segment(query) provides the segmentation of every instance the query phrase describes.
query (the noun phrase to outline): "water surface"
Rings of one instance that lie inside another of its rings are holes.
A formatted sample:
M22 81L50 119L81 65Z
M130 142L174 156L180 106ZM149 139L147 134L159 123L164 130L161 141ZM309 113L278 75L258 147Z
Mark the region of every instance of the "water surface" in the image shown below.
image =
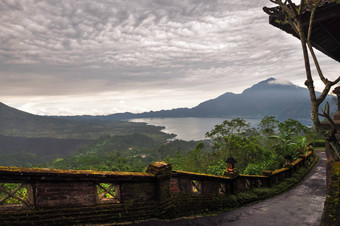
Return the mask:
M204 140L206 132L211 131L216 125L220 124L225 120L231 120L234 118L207 118L187 117L182 118L148 118L132 119L128 121L133 122L144 122L150 125L161 126L166 127L162 131L166 133L172 133L177 135L175 139L180 139L188 141L193 140ZM263 118L254 118L250 119L245 119L251 126L256 127L260 122Z

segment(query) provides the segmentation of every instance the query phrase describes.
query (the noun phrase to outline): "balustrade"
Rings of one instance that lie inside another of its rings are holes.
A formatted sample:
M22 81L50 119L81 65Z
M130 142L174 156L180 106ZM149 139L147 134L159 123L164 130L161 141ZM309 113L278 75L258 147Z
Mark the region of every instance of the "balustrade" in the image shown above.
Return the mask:
M32 205L31 201L29 199L29 192L31 189L30 185L22 183L0 183L0 205L5 205L9 206L9 205L17 207L22 206L31 207Z
M32 212L22 212L22 215L33 214L39 210L40 217L41 211L56 210L60 211L66 208L71 208L61 212L61 218L71 213L73 208L88 208L84 212L92 210L94 214L98 208L105 210L107 214L114 210L117 215L107 215L108 218L112 217L121 219L123 213L127 216L136 216L142 213L147 217L156 217L160 214L170 214L178 207L193 211L209 208L214 209L222 207L231 202L229 196L248 189L271 186L290 176L301 167L308 167L313 159L313 152L309 152L292 163L290 167L272 171L265 171L263 175L247 175L237 174L230 176L219 176L181 171L173 171L170 164L163 162L152 163L145 173L85 171L71 170L40 169L9 167L0 167L0 224L4 218L8 221L14 220L15 217L6 218L6 214L9 216L19 209L26 211L30 208Z

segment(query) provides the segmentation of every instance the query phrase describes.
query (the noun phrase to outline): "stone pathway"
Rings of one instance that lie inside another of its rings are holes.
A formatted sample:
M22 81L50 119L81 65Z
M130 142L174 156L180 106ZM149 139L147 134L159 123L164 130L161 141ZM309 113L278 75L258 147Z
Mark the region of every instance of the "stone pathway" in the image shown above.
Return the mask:
M300 182L297 186L282 194L255 204L251 205L211 217L200 217L167 221L155 220L129 225L150 226L169 226L173 225L184 226L190 225L205 226L221 225L242 226L265 226L314 225L320 225L321 218L326 194L325 175L326 156L325 152L318 152L319 157L319 161L303 181Z

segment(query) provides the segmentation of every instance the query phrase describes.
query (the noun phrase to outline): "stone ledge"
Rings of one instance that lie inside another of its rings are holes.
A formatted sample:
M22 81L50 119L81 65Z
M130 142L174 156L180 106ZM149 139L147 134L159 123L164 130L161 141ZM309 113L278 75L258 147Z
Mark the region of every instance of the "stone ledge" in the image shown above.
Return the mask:
M149 181L154 180L154 175L146 173L140 172L120 172L104 171L82 170L65 170L59 169L37 168L8 167L0 166L0 177L1 181L12 182L33 181L31 180L48 181L99 181L103 182L113 180L117 181L138 180L145 180Z

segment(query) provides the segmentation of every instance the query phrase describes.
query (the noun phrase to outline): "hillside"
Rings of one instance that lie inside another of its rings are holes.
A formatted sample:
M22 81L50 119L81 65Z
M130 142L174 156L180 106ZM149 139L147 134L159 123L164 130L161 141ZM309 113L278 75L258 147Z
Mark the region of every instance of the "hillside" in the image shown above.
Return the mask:
M183 108L141 113L142 114L125 113L102 116L51 117L34 115L15 109L0 102L0 165L14 165L29 166L47 161L52 161L57 158L63 158L74 154L81 146L89 144L99 138L105 136L115 136L115 139L122 139L118 136L123 136L127 139L134 134L140 134L139 138L142 137L145 143L150 138L159 145L157 142L163 143L169 138L174 136L160 132L162 127L149 126L142 123L132 123L125 121L120 121L121 119L140 118L167 117L260 117L267 115L274 116L278 119L283 120L288 118L301 119L309 119L309 108L310 104L307 89L290 84L281 84L272 77L255 85L245 90L240 94L236 94L228 92L214 99L206 101L193 108ZM117 149L117 145L112 146L112 148ZM328 101L332 101L330 96ZM132 144L134 141L128 141Z
M47 161L51 161L57 158L62 157L68 156L75 153L79 148L88 144L93 140L77 139L67 139L45 138L36 138L16 137L4 136L0 135L0 165L25 166L30 167L37 164L40 164Z
M67 119L33 115L16 109L0 103L0 165L32 167L47 161L52 161L58 158L64 158L77 152L81 147L89 144L99 138L105 136L127 136L137 133L149 138L164 142L169 138L174 136L160 132L163 127L150 126L143 123L135 123L116 121L106 121L94 119L84 120L78 120L74 118Z
M92 118L115 120L138 118L187 117L263 117L268 115L273 116L281 120L285 120L289 118L309 120L310 118L310 104L309 93L307 89L302 87L297 86L290 83L286 83L282 84L274 78L269 78L245 90L240 94L236 94L228 92L214 99L203 102L197 106L192 108L181 108L169 110L153 111L138 114L128 113L122 113L105 116L87 117ZM327 101L332 102L330 95L327 99Z
M39 138L45 137L46 138L80 139L96 139L103 135L120 135L136 133L144 133L153 136L158 136L162 127L149 126L141 123L132 123L121 121L122 122L114 121L110 122L99 120L93 118L86 120L78 120L72 117L68 118L59 118L44 116L39 116L27 113L8 106L0 102L0 135L20 137Z
M310 104L308 89L288 83L282 84L274 78L269 78L245 90L240 94L236 94L228 92L214 99L208 100L192 108L181 108L169 110L153 111L136 114L137 113L121 113L102 116L81 116L53 117L39 116L27 113L10 107L4 104L0 103L0 135L11 136L34 137L70 138L74 139L95 139L103 135L116 135L147 132L148 133L159 133L160 127L145 127L145 125L126 122L121 120L136 118L188 117L251 117L276 116L277 119L284 120L289 118L300 119L310 119ZM332 97L330 95L326 100L333 103ZM331 104L331 109L334 108L334 104Z
M196 115L200 115L203 117L238 116L243 117L262 117L268 115L275 116L280 119L286 119L290 118L299 119L305 119L310 117L310 102L307 89L290 84L278 84L274 78L269 79L261 82L245 90L240 94L226 93L215 99L204 102L192 109Z

